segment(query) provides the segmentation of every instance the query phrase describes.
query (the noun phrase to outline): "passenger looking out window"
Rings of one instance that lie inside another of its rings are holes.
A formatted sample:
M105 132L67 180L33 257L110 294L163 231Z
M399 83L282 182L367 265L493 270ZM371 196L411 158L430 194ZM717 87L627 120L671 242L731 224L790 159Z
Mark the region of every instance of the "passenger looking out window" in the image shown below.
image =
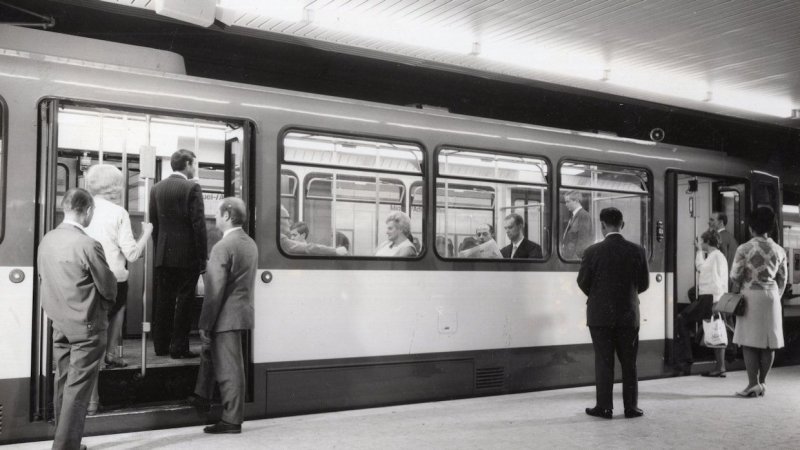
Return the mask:
M504 223L504 228L510 244L500 250L503 258L512 259L522 259L531 258L538 259L542 258L542 247L528 239L523 235L524 221L521 215L513 213L506 216Z

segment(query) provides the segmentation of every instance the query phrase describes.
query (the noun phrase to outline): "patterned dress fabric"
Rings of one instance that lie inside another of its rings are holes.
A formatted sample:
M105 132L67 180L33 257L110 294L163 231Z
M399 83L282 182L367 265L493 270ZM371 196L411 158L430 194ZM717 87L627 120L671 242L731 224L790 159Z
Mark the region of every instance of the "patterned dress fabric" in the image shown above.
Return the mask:
M744 316L738 317L733 340L736 344L757 348L777 349L784 346L781 305L780 300L786 285L787 269L787 261L785 251L770 238L756 237L738 247L730 274L731 279L735 285L741 286L741 291L744 295L746 304Z

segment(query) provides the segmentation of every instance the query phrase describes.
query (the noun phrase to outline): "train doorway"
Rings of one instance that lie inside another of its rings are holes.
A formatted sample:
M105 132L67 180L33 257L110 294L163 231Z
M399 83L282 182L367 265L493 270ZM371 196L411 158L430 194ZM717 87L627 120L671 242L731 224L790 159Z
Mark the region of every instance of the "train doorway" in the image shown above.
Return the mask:
M745 222L746 202L746 181L739 179L723 178L709 175L673 172L669 172L667 180L671 206L671 229L668 253L668 272L672 273L673 277L671 290L674 294L667 301L672 310L668 322L667 336L672 338L672 344L668 349L669 361L675 365L678 361L679 352L674 338L677 334L677 316L696 298L694 290L698 283L698 274L695 263L696 253L695 241L705 232L712 228L712 214L716 220L714 228L716 232L724 228L739 244L748 238ZM714 352L701 344L703 326L699 323L690 324L692 373L697 373L713 370ZM726 357L730 362L737 356L730 345Z
M149 222L149 191L154 184L171 173L170 156L177 149L188 149L195 153L199 169L196 180L202 187L209 251L222 236L215 226L214 215L220 201L227 196L235 196L249 200L248 179L248 159L252 126L248 121L225 120L185 115L154 113L118 107L110 107L63 100L44 100L40 106L40 161L39 166L37 240L62 221L61 199L67 190L77 187L86 188L86 174L89 168L97 164L113 165L122 173L122 188L106 198L127 210L135 240L141 235L143 222ZM117 333L109 337L106 360L99 378L100 413L133 407L152 406L182 400L192 391L200 357L174 359L169 355L156 356L149 333L153 320L154 278L152 241L141 255L126 264L128 293L123 300L127 306L111 319L109 326L115 321ZM37 361L35 391L36 417L47 419L52 418L53 363L51 325L40 308L36 334ZM200 354L200 344L196 329L203 298L203 285L201 276L191 310L190 351Z

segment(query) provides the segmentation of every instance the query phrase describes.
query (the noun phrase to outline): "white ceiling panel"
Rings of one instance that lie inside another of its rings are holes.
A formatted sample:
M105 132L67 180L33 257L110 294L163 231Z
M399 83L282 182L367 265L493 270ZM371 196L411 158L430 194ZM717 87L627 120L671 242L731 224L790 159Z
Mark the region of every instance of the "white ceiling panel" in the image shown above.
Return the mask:
M226 24L342 46L341 51L386 53L386 59L417 58L479 72L491 72L664 103L707 112L740 117L800 128L800 120L789 120L793 109L800 109L800 0L781 0L463 0L218 0L217 18ZM155 0L96 0L154 10Z

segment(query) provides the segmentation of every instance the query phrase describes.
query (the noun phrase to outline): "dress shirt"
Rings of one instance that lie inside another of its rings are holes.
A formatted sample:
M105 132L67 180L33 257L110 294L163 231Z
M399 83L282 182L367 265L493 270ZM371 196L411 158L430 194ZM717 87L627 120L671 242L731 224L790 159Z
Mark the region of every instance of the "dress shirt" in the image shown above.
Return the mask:
M144 248L137 249L137 244L132 232L129 214L125 209L101 197L94 197L95 205L95 210L93 218L90 224L85 230L87 234L101 244L109 266L119 283L128 281L129 273L126 267L126 262L133 262L142 256Z
M232 232L237 231L235 230L240 230L243 228L239 226L240 227L234 227L227 230L223 232L223 238Z
M509 258L513 258L519 246L524 239L524 236L520 234L519 238L516 242L512 242L512 250Z
M702 251L697 251L695 265L699 272L698 281L698 295L712 295L714 304L718 301L727 290L728 286L728 271L727 262L722 252L717 249L713 249L709 252L707 257L704 257Z

